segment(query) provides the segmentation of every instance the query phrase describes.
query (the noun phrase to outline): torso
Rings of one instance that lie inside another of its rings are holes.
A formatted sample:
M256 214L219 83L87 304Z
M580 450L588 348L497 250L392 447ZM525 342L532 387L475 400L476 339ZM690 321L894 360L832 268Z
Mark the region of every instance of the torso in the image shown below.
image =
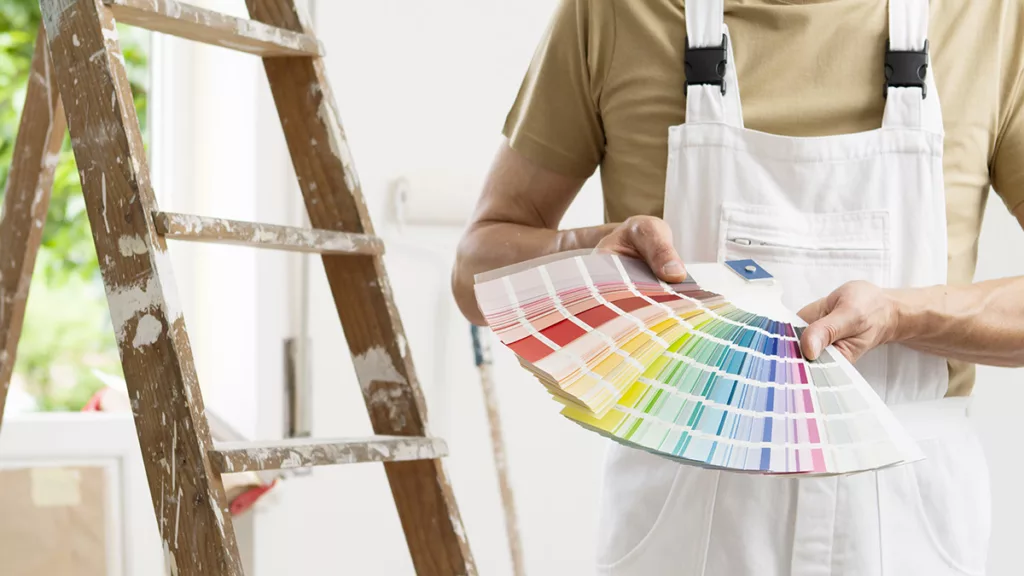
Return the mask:
M885 101L882 96L884 47L888 28L886 3L869 0L838 0L802 3L726 1L726 23L732 33L746 126L751 129L789 136L822 136L865 131L880 127ZM611 1L615 47L609 51L605 70L598 99L606 140L601 169L607 219L618 222L634 214L662 215L668 127L685 121L685 82L682 57L686 40L682 1L659 0L643 2ZM983 212L990 183L989 167L1006 111L1004 94L1014 94L1008 83L1017 76L999 50L1006 41L998 29L1003 3L932 0L930 31L932 67L942 106L946 134L944 159L949 245L949 283L964 283L972 281ZM950 395L969 394L973 381L973 368L952 363L950 374Z

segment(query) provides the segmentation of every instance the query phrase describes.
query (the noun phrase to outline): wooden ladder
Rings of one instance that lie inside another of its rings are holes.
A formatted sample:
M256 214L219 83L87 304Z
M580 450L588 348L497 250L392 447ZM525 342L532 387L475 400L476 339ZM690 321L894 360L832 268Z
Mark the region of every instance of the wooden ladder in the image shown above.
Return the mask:
M11 375L34 261L40 243L57 156L67 126L70 132L157 518L171 575L241 575L243 571L221 479L223 473L372 461L383 462L416 572L423 575L476 574L457 507L441 461L447 449L443 440L427 437L425 407L382 260L383 243L375 236L321 57L324 50L290 0L246 0L251 19L241 19L170 0L41 0L43 26L38 39L0 225L0 416ZM364 439L307 439L213 445L167 250L166 239L226 243L321 254L375 435ZM250 53L262 58L313 229L271 225L161 212L157 204L114 21Z

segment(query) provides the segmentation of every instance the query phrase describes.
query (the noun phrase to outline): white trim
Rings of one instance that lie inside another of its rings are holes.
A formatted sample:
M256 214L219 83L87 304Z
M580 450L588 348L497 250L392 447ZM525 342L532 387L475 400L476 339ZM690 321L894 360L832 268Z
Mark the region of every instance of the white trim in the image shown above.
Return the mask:
M42 414L10 415L5 419L0 437L0 467L5 469L44 466L66 466L83 465L103 467L108 473L107 493L108 519L107 545L108 571L109 576L148 576L162 573L162 548L131 414L46 413Z

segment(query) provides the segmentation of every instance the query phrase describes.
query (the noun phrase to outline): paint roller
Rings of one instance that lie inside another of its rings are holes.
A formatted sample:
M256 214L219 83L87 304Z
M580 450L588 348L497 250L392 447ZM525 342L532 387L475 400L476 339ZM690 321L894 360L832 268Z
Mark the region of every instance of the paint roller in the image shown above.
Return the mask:
M482 178L472 174L451 172L438 169L410 172L392 181L391 186L392 213L396 222L401 226L425 226L434 227L463 228L472 216L481 187Z

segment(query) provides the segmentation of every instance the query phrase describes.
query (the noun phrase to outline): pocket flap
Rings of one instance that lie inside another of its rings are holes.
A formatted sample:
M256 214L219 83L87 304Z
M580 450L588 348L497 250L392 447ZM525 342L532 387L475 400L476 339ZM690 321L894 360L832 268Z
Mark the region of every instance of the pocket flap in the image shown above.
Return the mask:
M721 245L729 241L745 240L751 243L806 250L889 250L889 212L882 210L870 210L834 213L807 213L767 206L747 205L732 203L724 203L722 208Z

